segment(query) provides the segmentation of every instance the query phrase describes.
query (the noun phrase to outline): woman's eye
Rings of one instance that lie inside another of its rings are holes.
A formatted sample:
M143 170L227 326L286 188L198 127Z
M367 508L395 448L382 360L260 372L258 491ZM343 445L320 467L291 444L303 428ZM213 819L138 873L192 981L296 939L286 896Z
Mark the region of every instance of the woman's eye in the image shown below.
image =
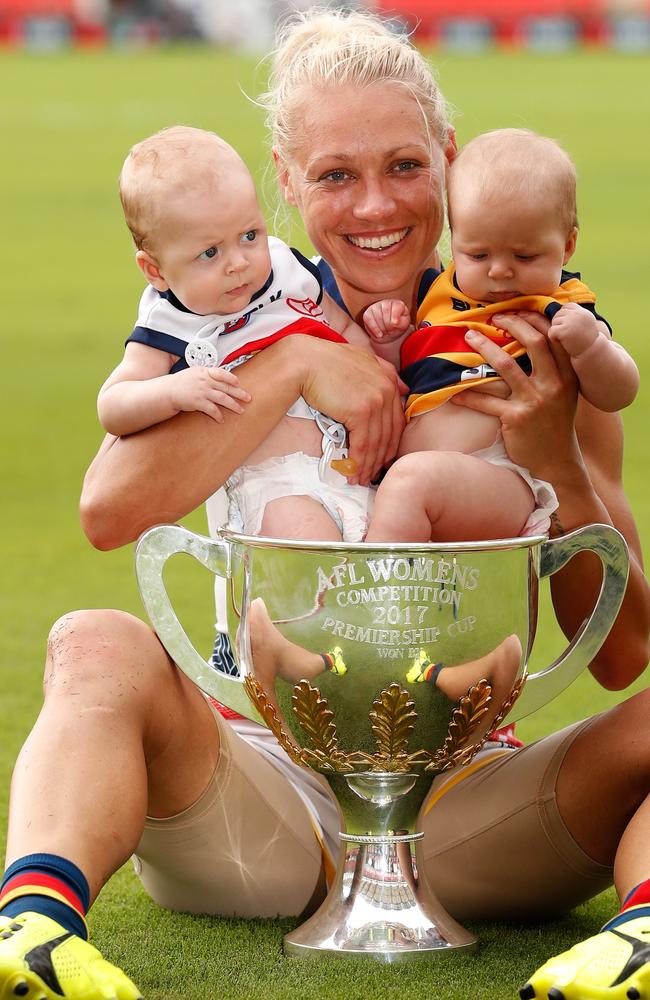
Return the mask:
M217 247L211 246L199 255L199 259L205 260L214 258L218 252Z
M336 183L340 183L347 179L349 175L348 176L347 172L341 169L337 169L329 172L323 175L321 179L322 180L330 181Z
M247 243L251 243L255 241L258 234L257 230L252 229L248 231L242 235L242 242Z
M398 173L405 173L411 171L415 169L420 165L417 161L409 160L404 160L406 161L401 161L395 165L394 170Z

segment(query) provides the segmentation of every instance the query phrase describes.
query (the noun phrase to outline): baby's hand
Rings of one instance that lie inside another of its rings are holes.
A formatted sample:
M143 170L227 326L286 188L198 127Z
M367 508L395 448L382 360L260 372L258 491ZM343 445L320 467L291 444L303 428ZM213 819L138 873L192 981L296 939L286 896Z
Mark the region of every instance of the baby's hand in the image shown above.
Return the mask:
M363 314L363 320L366 331L372 339L386 343L398 339L411 329L411 320L409 311L405 303L399 300L381 300L368 307Z
M562 306L553 317L549 331L549 339L559 343L571 357L576 358L582 354L594 344L599 336L598 322L592 313L577 303L567 303Z
M239 379L230 371L217 367L191 367L172 374L168 380L171 405L178 411L200 411L210 416L218 422L224 421L219 407L224 407L236 413L243 413L243 407L238 400L246 404L251 398L249 393L240 387Z

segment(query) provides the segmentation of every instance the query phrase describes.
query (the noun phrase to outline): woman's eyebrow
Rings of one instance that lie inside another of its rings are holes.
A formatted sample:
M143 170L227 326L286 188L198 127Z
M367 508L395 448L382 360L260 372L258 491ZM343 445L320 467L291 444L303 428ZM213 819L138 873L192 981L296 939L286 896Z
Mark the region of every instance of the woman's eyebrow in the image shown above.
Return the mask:
M350 162L355 158L353 155L342 152L334 152L332 151L319 154L308 161L308 166L313 168L323 163L329 163L333 160L339 162Z
M311 169L317 168L320 164L324 163L328 164L333 161L344 163L354 162L360 154L356 153L350 153L335 151L320 153L308 162L307 166ZM419 141L415 140L386 150L382 154L386 160L407 152L411 152L418 150L420 155L429 155L429 148Z

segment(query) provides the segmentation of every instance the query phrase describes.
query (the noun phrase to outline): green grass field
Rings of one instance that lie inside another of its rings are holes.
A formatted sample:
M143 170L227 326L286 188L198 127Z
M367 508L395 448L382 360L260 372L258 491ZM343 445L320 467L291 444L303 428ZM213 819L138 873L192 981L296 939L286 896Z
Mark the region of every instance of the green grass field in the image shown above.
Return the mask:
M269 158L259 111L245 97L263 86L263 73L248 62L211 51L184 49L160 52L0 56L3 238L0 247L3 299L0 326L5 359L3 364L2 631L0 638L0 828L4 831L11 763L37 713L46 636L53 619L71 608L114 606L142 614L134 579L131 547L111 554L93 551L78 528L77 505L82 475L102 436L95 415L96 390L121 355L123 339L132 326L141 286L116 196L116 177L129 144L165 125L181 122L217 129L238 148L261 179ZM557 137L574 155L580 174L581 241L574 262L599 295L599 305L645 374L650 368L650 341L646 340L644 305L648 282L649 58L588 51L555 58L506 53L467 57L436 54L442 87L455 108L460 142L483 129L522 124ZM506 1000L544 958L597 928L615 903L610 891L554 925L476 925L483 946L479 956L386 969L361 962L304 964L281 957L281 938L291 921L233 922L169 914L151 904L128 868L106 887L90 917L96 944L131 973L149 1000L207 1000L211 998L400 998L448 1000ZM644 381L638 400L625 416L627 439L625 481L643 539L650 539L650 497L647 490L649 389ZM520 727L528 740L620 700L584 677L559 699ZM210 580L187 570L176 604L208 648L211 622ZM533 662L549 662L563 645L546 606ZM203 517L197 512L188 523L203 531ZM292 241L308 249L298 227Z

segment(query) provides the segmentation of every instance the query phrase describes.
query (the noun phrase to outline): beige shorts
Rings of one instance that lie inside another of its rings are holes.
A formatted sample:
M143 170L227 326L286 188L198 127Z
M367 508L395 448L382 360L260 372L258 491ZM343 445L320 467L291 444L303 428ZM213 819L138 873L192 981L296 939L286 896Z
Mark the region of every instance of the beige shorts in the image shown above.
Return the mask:
M564 756L579 732L592 722L588 719L520 750L501 748L486 750L464 769L437 777L421 816L424 865L440 900L456 918L530 919L559 914L595 895L612 883L612 869L591 860L575 843L559 815L555 799L556 779ZM307 914L322 900L325 888L323 853L307 808L286 775L231 730L228 723L218 717L223 749L211 782L199 800L181 814L169 819L148 819L133 863L147 891L158 904L174 910L246 917Z

